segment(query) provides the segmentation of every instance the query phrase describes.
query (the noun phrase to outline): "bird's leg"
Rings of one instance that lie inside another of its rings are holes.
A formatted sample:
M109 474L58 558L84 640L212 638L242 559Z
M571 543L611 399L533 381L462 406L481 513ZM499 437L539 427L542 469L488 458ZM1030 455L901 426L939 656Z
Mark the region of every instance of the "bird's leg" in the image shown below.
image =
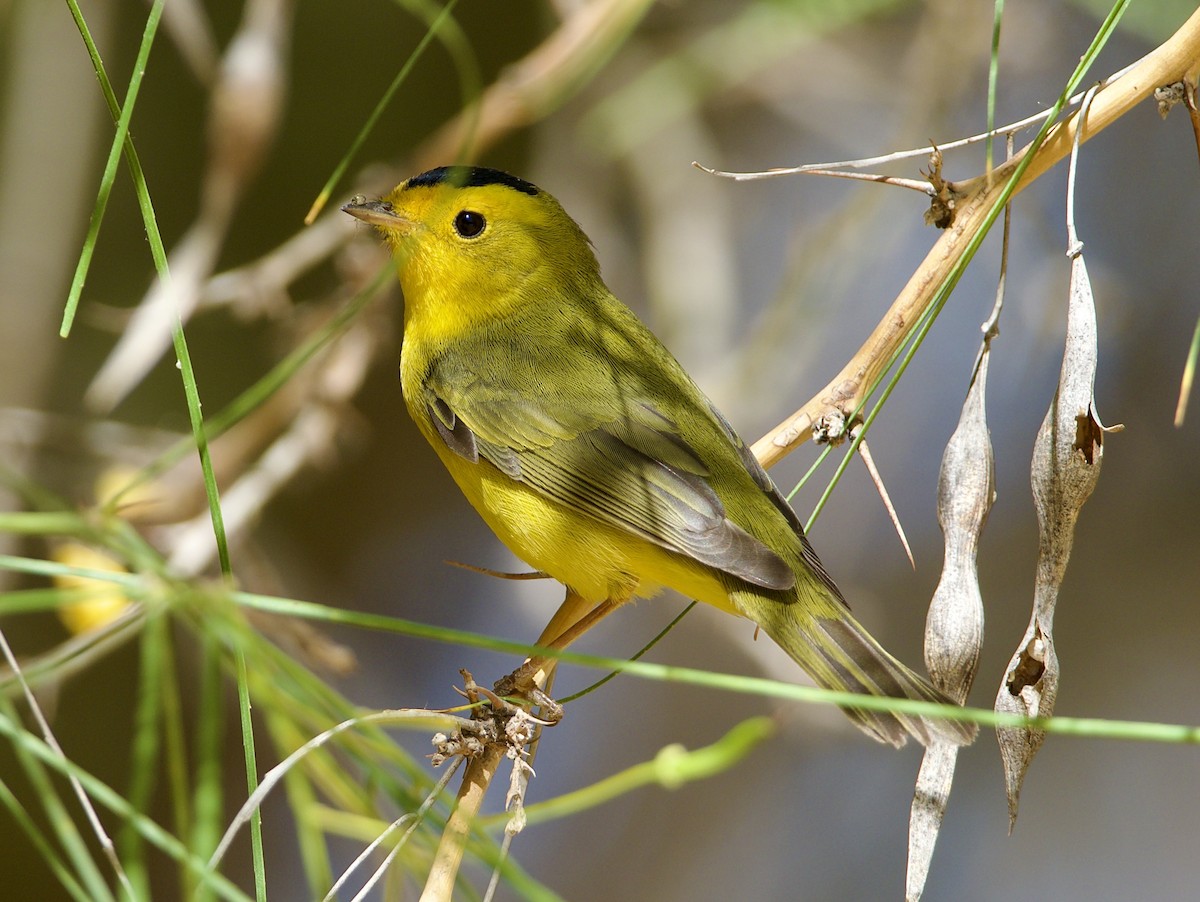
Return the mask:
M568 587L565 599L537 640L539 646L560 650L564 649L619 606L620 602L610 598L597 604L583 598ZM562 708L547 694L557 665L557 657L535 654L509 675L496 682L495 691L502 696L519 696L541 707L541 717L556 723L562 717Z

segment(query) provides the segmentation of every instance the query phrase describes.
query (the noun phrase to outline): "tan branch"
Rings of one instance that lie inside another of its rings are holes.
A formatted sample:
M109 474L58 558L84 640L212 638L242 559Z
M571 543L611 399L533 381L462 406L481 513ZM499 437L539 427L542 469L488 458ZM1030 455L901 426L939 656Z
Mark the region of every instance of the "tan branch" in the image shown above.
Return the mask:
M752 450L763 466L770 467L812 436L814 426L830 418L843 419L856 409L886 368L895 351L903 345L915 320L921 316L991 210L1007 179L1028 151L1028 146L987 177L983 176L955 185L963 195L958 201L954 223L942 234L886 314L855 355L831 381L807 403L755 443ZM1158 86L1179 81L1193 81L1200 70L1200 9L1169 39L1118 78L1097 91L1080 140L1087 140L1148 98ZM1053 128L1037 151L1016 188L1018 193L1070 153L1078 125L1078 111Z
M449 902L452 898L453 890L472 824L479 811L489 785L505 755L506 746L499 742L487 743L482 753L469 761L460 788L456 805L443 832L420 902Z

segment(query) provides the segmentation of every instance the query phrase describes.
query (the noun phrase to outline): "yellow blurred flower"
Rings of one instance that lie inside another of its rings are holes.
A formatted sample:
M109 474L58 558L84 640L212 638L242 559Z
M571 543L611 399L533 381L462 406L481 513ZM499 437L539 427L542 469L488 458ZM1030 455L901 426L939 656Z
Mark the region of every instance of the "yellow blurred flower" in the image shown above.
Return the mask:
M87 596L79 601L61 605L57 612L60 620L69 631L78 634L101 628L120 616L132 603L118 584L73 574L54 576L55 585L67 589L87 589ZM126 568L112 556L81 543L69 542L53 548L52 558L62 564L83 569L126 572Z

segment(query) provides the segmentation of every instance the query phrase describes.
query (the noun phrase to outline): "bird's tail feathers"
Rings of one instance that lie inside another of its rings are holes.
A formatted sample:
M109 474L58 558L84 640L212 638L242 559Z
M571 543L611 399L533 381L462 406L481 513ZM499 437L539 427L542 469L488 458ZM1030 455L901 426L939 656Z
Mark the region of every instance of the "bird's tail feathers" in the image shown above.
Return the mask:
M799 605L789 604L777 609L783 624L762 623L768 634L823 688L866 695L918 700L953 705L952 700L892 656L845 611L833 617L812 617L803 613ZM936 742L965 746L974 740L977 730L974 724L935 717L904 714L844 706L843 710L858 726L877 739L900 747L910 734L926 746Z

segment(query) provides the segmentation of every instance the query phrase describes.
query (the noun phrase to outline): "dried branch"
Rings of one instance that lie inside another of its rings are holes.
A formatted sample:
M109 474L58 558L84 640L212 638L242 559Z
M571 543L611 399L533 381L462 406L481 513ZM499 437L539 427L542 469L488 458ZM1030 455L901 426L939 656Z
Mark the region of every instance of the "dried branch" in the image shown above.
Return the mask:
M939 149L943 152L977 144L1000 135L1011 136L1020 131L1042 122L1048 117L1050 110L1045 110L1020 120L997 127L992 132L985 132L948 142L852 160L813 163L790 167L780 167L757 171L735 171L714 169L696 162L692 165L710 174L736 181L755 181L830 170L862 169L913 158L926 158ZM1132 69L1139 63L1135 62L1111 74L1107 80L1113 81ZM1087 92L1080 92L1067 100L1066 108L1078 106Z
M956 183L960 196L953 224L940 237L888 311L852 359L821 391L752 446L754 454L768 468L812 436L813 429L832 416L844 418L858 407L909 334L912 323L925 311L1001 194L1007 179L1028 152L1028 146L991 174ZM1200 69L1200 9L1169 39L1121 75L1103 82L1088 113L1086 140L1104 129L1152 94L1156 86L1194 78ZM1070 153L1078 126L1078 111L1054 127L1034 155L1015 190L1019 193Z
M873 456L866 441L862 438L858 445L858 452L879 495L882 503L891 521L911 567L916 570L915 560L909 542L889 493L874 461ZM862 426L857 426L850 432L853 439Z
M470 673L464 669L465 690L461 693L473 703L485 698L488 704L474 709L472 727L469 731L460 731L452 737L438 736L439 752L433 759L437 764L452 755L465 756L468 762L455 806L443 832L421 896L421 902L450 902L470 831L492 780L505 756L514 762L514 786L528 769L524 759L526 747L542 722L532 717L523 709L510 705L486 689L476 685ZM514 796L511 790L505 805L512 804Z
M465 771L455 807L445 827L420 900L424 902L450 902L472 823L477 816L491 781L505 755L505 746L499 743L489 743L479 757L470 760Z
M770 170L758 173L734 173L718 170L693 162L693 166L709 174L741 181L755 180L752 176L767 177L774 177L786 174L807 175L814 175L851 180L866 181L906 188L928 195L933 195L933 189L927 181L870 173L848 172L824 165L794 167L786 170ZM935 148L930 148L928 152L932 153Z

